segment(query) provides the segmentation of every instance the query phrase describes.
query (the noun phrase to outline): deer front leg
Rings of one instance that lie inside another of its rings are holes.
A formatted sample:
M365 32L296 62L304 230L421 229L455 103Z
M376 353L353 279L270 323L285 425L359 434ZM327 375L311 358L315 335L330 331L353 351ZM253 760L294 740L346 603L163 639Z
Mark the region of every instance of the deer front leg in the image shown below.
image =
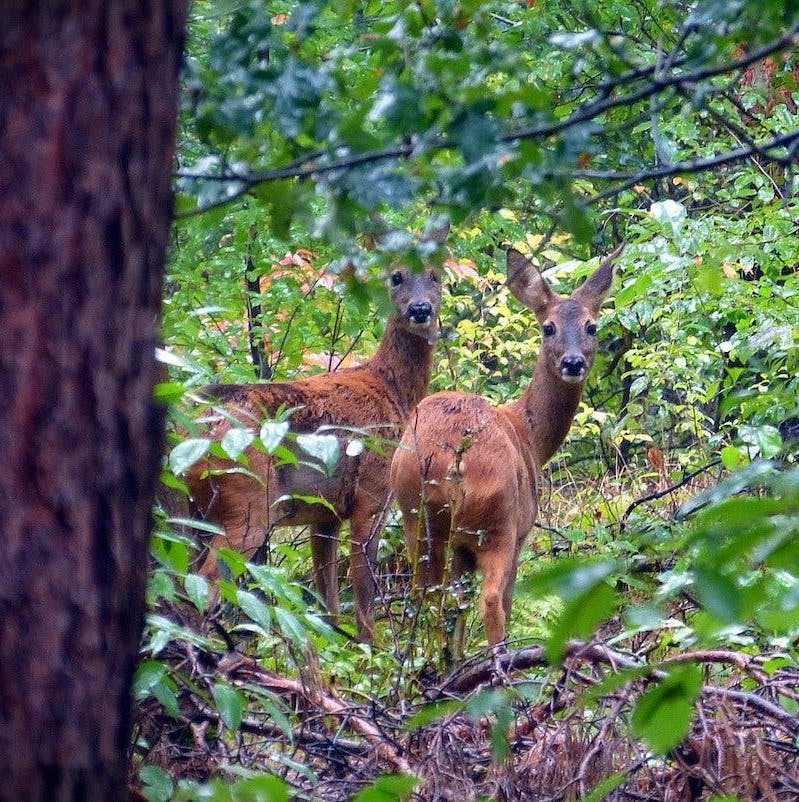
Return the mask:
M327 609L329 622L333 624L337 623L340 608L339 603L338 572L338 536L341 524L337 522L329 525L315 525L311 533L311 547L315 586Z
M382 509L375 510L371 505L367 508L357 507L351 516L351 542L350 571L352 578L355 608L356 624L359 640L365 643L371 643L374 635L374 603L377 589L376 578L376 565L379 540L388 504Z

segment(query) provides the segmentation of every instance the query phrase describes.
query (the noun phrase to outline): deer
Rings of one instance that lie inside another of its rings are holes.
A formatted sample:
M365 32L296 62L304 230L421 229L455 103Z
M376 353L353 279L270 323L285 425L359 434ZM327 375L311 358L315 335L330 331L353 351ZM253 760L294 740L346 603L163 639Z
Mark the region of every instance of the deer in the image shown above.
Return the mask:
M566 438L579 405L597 350L597 316L613 282L614 262L624 248L622 244L598 268L569 298L555 293L531 261L514 248L507 251L507 283L514 297L537 316L543 335L531 382L516 401L495 407L483 396L452 391L437 392L423 399L413 413L391 462L390 487L401 511L406 546L412 569L415 589L442 585L448 564L448 579L454 583L466 572L479 571L482 575L480 614L489 645L495 656L505 651L505 640L520 552L537 518L540 471ZM462 619L457 637L462 638Z
M234 462L210 454L190 467L185 478L195 510L224 531L212 537L199 573L213 582L221 577L217 551L227 545L253 559L274 527L309 526L314 584L327 609L329 622L336 623L340 613L337 558L340 528L350 520L350 565L358 639L372 643L374 632L375 568L381 522L389 507L388 468L391 455L410 413L427 392L433 366L442 290L440 269L428 264L421 273L399 263L392 268L388 281L391 312L377 351L361 365L287 382L206 386L201 394L221 412L209 424L209 437L218 443L236 424L257 430L262 420L283 410L292 410L289 420L293 433L315 433L321 428L335 432L342 445L352 441L354 430L379 438L380 448L365 448L357 454L342 446L340 459L329 475L304 461L297 464L279 464L265 452L252 446L246 451L247 471ZM442 245L448 233L448 224L427 237L432 245Z

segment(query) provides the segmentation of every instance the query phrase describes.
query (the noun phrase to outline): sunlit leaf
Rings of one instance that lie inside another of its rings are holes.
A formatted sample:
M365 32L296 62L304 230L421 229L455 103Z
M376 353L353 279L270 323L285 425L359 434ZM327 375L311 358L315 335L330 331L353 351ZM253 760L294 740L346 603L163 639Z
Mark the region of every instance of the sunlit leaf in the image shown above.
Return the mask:
M336 436L327 434L298 434L297 439L297 445L310 456L320 461L324 467L327 475L332 475L338 463L340 450L339 441Z
M203 613L207 608L210 589L208 582L204 577L198 574L188 574L184 580L184 585L186 593L199 612Z
M255 438L254 433L247 429L239 427L234 427L227 431L221 441L221 445L224 450L231 459L237 460L242 453L248 448Z
M454 700L448 700L440 702L432 703L425 705L407 721L406 725L408 729L412 730L420 728L460 711L464 707L461 702Z
M169 463L172 470L176 475L181 475L205 455L208 451L211 444L211 440L198 438L196 439L186 439L173 448L169 456Z
M236 799L242 802L287 802L290 798L290 792L288 784L282 778L265 774L257 777L251 777L238 781L232 786Z
M289 430L290 425L288 421L277 422L273 421L267 421L262 425L259 436L268 454L273 454L282 443Z

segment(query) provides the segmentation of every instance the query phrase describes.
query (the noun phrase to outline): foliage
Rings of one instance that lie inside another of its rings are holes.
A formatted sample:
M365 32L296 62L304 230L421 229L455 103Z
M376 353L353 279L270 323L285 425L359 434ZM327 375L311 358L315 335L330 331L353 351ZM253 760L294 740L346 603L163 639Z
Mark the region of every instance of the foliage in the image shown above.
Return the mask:
M233 578L222 582L223 611L210 612L212 588L193 571L196 542L184 534L184 515L159 511L149 616L135 688L141 712L135 746L148 799L262 799L245 784L209 781L206 774L236 766L267 774L263 799L324 784L288 690L263 691L274 674L362 700L381 729L412 751L415 742L434 744L438 726L469 735L488 722L490 761L523 774L522 741L508 741L526 714L570 704L580 715L562 714L557 737L642 739L647 748L688 767L688 752L702 727L726 744L720 718L695 719L722 686L737 694L767 687L789 717L795 706L775 680L797 664L797 307L799 244L793 163L797 138L797 75L792 54L783 50L798 23L795 3L196 3L191 24L178 177L178 217L165 296L164 357L172 380L161 389L171 406L170 457L164 480L175 490L181 472L209 449L222 449L246 471L246 447L256 447L289 460L299 454L329 468L336 457L317 438L303 444L281 424L267 421L258 433L234 432L221 446L192 426L191 391L208 382L288 378L337 367L339 360L372 353L381 335L384 308L379 272L394 258L424 259L404 231L422 231L442 213L454 219L433 390L458 388L504 402L529 381L539 327L511 298L504 284L504 253L507 244L528 252L555 287L565 292L588 274L598 255L623 238L627 242L613 299L600 320L600 353L568 442L547 468L539 524L521 564L509 644L526 655L532 641L543 645L540 660L519 675L509 666L507 689L423 708L448 681L440 657L454 607L475 608L473 591L440 589L435 606L408 594L407 566L395 520L382 535L378 605L383 614L374 648L348 641L347 597L341 631L326 625L311 587L308 537L303 531L274 535L262 565L223 555ZM620 651L593 691L575 690L581 676L555 667L580 657L573 640L590 638ZM365 775L377 781L368 791L362 780L347 787L364 799L402 798L411 786L379 774L396 774L392 761L370 765ZM609 766L583 798L608 798L631 779ZM224 667L230 655L243 655L271 674L259 685ZM201 768L164 762L162 755L195 749L206 756ZM541 741L568 764L569 750L555 737L555 722ZM688 661L691 654L736 654L729 665ZM479 659L483 635L468 619L468 652ZM628 765L657 767L630 746Z

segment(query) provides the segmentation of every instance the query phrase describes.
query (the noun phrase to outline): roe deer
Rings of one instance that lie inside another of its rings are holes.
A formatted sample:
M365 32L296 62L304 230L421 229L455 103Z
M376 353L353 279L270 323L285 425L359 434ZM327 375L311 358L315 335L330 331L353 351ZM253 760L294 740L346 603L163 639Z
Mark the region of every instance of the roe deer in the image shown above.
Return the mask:
M417 587L441 584L450 549L450 580L456 580L466 571L479 570L483 575L481 616L490 646L503 648L521 547L538 516L538 473L564 440L575 415L597 347L595 319L613 281L613 262L624 246L619 247L569 298L555 294L533 265L520 252L510 249L507 254L508 284L515 297L534 312L542 327L543 339L531 382L518 401L497 407L481 396L441 391L422 400L410 420L391 464L391 486L402 512L405 537Z
M388 467L393 445L378 451L368 448L353 457L340 448L341 458L330 477L306 464L276 466L268 455L251 447L247 452L249 477L231 461L210 455L188 469L187 484L199 514L224 528L224 535L214 536L200 572L211 580L220 577L216 551L226 545L252 556L265 541L271 527L309 525L315 583L333 621L339 613L337 557L338 535L343 522L350 519L351 541L350 567L353 581L357 629L360 639L370 642L373 636L375 583L374 572L381 520L389 501ZM377 352L363 365L290 382L209 386L202 394L218 403L227 416L217 417L211 425L210 438L219 442L234 425L229 416L250 428L284 408L294 410L289 420L293 432L312 433L321 426L364 429L373 436L396 442L415 405L426 394L432 369L441 297L440 274L434 267L417 274L405 266L395 266L389 278L392 312ZM430 239L439 244L446 238L448 227L434 233ZM320 497L327 503L306 503L298 497ZM353 437L351 430L337 435L344 441Z

